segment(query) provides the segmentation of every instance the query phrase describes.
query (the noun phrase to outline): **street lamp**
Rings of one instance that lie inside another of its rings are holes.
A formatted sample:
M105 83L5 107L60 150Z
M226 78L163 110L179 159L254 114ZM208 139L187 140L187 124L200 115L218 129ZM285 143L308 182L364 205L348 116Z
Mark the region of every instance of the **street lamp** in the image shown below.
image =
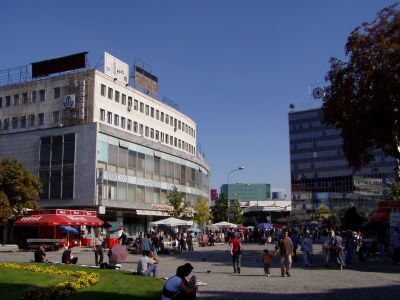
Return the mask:
M227 190L228 206L228 223L229 221L230 208L229 191L229 182L230 176L233 172L242 170L245 168L241 166L239 166L239 167L230 171L227 176Z

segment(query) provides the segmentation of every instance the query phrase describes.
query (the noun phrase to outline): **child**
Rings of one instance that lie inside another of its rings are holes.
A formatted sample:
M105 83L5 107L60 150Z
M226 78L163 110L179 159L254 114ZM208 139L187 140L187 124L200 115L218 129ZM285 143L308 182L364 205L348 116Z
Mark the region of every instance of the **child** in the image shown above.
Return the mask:
M270 266L272 262L272 259L276 252L277 251L272 251L272 253L269 253L268 249L264 249L263 254L262 260L264 268L265 276L271 277L270 276Z

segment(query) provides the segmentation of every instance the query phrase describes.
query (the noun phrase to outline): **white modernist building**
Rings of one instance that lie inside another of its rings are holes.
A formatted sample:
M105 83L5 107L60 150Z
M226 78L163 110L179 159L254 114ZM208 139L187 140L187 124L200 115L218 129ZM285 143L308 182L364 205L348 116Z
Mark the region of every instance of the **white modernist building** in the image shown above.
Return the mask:
M129 85L127 75L130 68L124 69L125 76L119 76L122 72L110 72L109 63L106 59L104 72L96 69L82 69L20 80L16 82L0 82L0 159L11 157L21 160L33 173L38 175L44 187L40 202L42 208L96 209L105 220L121 222L129 233L135 234L146 229L149 223L164 215L172 208L167 205L167 193L175 186L185 194L185 200L193 204L199 196L209 199L210 169L202 156L196 154L196 123L183 113L171 106ZM47 67L52 65L52 60L45 62Z

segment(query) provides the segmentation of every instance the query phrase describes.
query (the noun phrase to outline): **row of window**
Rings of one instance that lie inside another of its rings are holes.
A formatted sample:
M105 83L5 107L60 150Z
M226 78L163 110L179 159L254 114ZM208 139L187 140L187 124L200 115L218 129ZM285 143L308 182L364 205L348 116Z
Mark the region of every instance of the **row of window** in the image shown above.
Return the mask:
M0 96L0 108L6 107L10 107L12 102L13 106L16 106L31 103L36 103L37 101L42 102L46 100L46 90L43 89L38 91L24 92L20 94L9 95L5 96ZM53 90L55 99L60 98L60 87L55 87Z
M2 120L0 118L0 129L6 130L11 129L25 128L29 127L40 126L44 125L45 119L45 115L44 113L40 113L36 115L34 114L30 114L26 116L16 117L12 117L11 120L11 125L10 122L10 118L6 118ZM54 111L52 114L52 122L58 124L60 119L60 115L59 111Z
M109 87L108 88L103 84L101 84L100 92L102 96L106 97L111 100L116 100L114 101L123 105L128 105L129 108L142 113L155 119L170 125L176 130L180 130L186 133L195 138L195 131L192 127L177 119L148 105L133 98L122 93ZM105 94L107 90L107 95Z
M173 146L190 153L194 155L196 150L194 146L173 136L155 129L131 120L108 111L107 112L107 116L105 109L100 109L100 120L114 125L141 135L166 144Z

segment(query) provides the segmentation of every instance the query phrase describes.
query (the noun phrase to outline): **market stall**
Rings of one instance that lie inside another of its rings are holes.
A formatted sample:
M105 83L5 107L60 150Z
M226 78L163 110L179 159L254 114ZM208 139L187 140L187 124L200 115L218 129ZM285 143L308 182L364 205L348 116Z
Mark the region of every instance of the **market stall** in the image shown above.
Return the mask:
M88 226L95 227L102 226L104 222L97 217L95 211L73 210L56 209L52 210L40 210L27 212L26 215L18 219L15 223L16 226L26 226L32 229L30 230L22 231L22 237L24 232L29 232L29 235L25 236L28 248L34 248L40 244L45 244L49 248L56 249L65 246L78 246L85 245L89 243L87 238L84 238L84 230Z

